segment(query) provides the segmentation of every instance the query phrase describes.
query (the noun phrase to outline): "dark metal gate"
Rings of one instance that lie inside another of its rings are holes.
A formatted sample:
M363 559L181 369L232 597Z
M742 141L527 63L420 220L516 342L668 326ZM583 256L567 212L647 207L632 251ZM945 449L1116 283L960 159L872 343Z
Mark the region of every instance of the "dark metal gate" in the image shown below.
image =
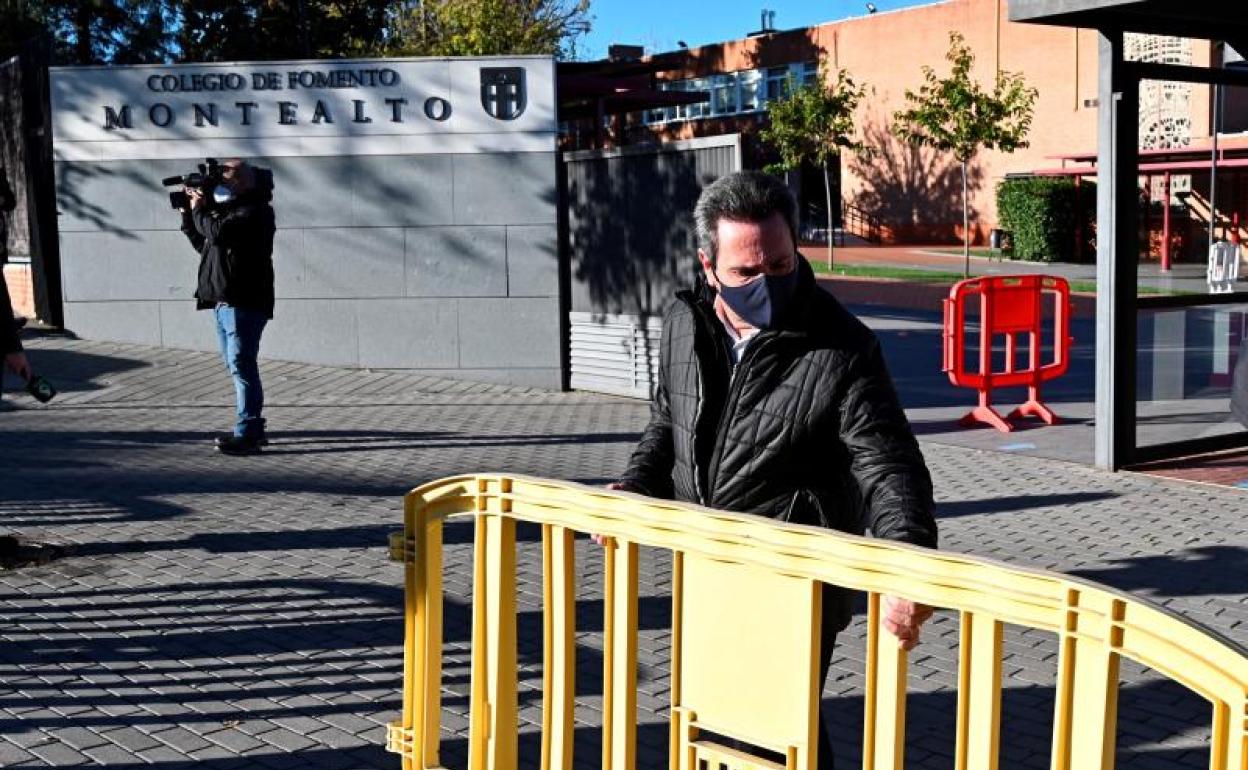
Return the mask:
M736 134L675 142L657 146L564 153L561 163L561 193L564 212L562 247L567 267L567 369L569 387L648 399L657 373L658 344L663 310L678 289L691 285L697 269L692 209L703 187L721 176L741 168L741 138Z

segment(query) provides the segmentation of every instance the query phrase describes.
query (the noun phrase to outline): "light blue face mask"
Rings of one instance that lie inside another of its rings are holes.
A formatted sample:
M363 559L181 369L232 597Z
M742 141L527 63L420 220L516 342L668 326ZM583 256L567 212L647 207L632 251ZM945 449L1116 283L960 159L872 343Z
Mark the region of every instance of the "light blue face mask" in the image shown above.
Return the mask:
M213 190L212 194L214 202L219 205L225 204L231 202L235 197L232 189L225 185L217 185Z

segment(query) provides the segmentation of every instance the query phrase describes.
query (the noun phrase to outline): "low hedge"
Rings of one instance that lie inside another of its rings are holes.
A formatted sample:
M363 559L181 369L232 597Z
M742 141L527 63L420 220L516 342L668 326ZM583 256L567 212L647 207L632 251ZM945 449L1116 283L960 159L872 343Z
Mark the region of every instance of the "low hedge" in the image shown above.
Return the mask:
M1060 177L1028 177L1003 180L996 191L999 226L1009 232L1013 258L1030 261L1047 262L1076 260L1076 226L1081 220L1084 240L1083 257L1086 262L1094 259L1095 249L1091 242L1095 227L1096 207L1095 183L1083 182L1078 194L1079 210L1076 210L1076 188L1072 179Z

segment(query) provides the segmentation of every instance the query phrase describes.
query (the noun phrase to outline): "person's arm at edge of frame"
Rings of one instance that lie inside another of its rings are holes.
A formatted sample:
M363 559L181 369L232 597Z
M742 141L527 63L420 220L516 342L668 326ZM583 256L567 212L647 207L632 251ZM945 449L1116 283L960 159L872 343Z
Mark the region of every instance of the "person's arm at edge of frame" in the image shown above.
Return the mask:
M868 348L859 354L851 364L847 390L841 404L841 437L850 454L851 470L861 492L865 522L874 536L933 548L937 547L937 527L933 514L934 504L931 477L886 368L878 341L872 338ZM932 608L909 600L886 596L884 626L897 637L900 645L908 651L918 644L920 627L932 614Z
M13 320L11 308L5 308L0 313L0 353L2 353L5 366L24 380L29 380L33 373L20 339L18 329ZM5 280L0 272L0 281Z

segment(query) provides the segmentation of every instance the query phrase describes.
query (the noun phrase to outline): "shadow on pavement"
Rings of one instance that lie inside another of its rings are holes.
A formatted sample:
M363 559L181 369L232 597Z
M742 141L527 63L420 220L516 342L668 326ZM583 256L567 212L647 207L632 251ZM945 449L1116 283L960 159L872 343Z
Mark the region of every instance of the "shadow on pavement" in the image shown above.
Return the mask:
M99 390L107 386L98 382L110 375L150 367L149 363L139 360L113 356L106 356L65 349L41 347L28 353L31 362L36 371L52 381L60 392L67 393ZM18 389L19 380L5 373L4 392ZM64 335L50 332L26 332L23 337L55 338Z
M951 518L961 516L985 514L1001 514L1036 508L1045 508L1086 503L1117 498L1118 493L1086 492L1077 493L1058 493L1042 495L1027 495L1005 496L980 500L947 502L937 503L935 515L939 518Z
M1108 560L1112 566L1070 570L1071 574L1132 592L1150 591L1166 596L1198 596L1242 593L1248 584L1248 547L1225 545L1211 545L1182 550L1163 556L1145 556Z

